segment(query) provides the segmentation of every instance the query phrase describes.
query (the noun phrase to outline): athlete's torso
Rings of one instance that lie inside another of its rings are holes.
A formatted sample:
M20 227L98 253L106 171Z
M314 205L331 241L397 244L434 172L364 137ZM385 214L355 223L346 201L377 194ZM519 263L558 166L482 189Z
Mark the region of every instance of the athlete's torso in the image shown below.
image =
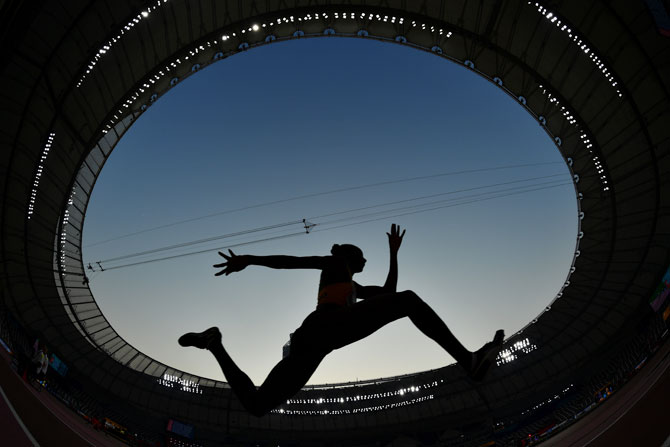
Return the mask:
M322 271L320 278L317 307L324 305L334 304L343 307L351 305L355 302L355 284L352 279L352 275L346 264L333 260L332 265Z

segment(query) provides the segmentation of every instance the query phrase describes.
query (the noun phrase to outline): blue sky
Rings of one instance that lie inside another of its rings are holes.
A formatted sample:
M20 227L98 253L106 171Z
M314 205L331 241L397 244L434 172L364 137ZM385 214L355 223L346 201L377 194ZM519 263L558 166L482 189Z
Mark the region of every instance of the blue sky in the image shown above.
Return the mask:
M434 55L398 45L362 39L324 38L275 43L222 60L183 81L148 109L121 140L99 177L88 209L84 233L84 261L94 262L145 250L307 218L318 225L308 234L239 247L236 253L263 254L327 255L333 242L359 244L368 260L365 271L354 279L363 284L383 284L389 261L385 233L393 222L408 230L399 255L399 289L413 289L429 303L470 350L478 349L500 327L510 335L535 317L554 297L567 276L575 246L577 215L575 194L567 167L546 132L516 101L494 85L461 66ZM181 333L219 325L228 352L258 385L281 356L282 346L316 304L318 271L272 270L254 266L229 277L214 277L217 247L302 231L300 223L270 230L165 252L161 256L205 249L206 253L92 274L90 286L105 316L126 340L155 359L192 373L224 380L213 358L206 352L178 347L176 340ZM331 383L409 373L443 366L454 361L406 320L393 323L367 339L331 354L316 372L310 383ZM215 213L219 215L103 243L98 242L142 230ZM316 216L404 200L399 204L321 218ZM389 183L288 201L283 199L384 182ZM544 189L509 196L509 189L524 185ZM105 263L106 267L159 257L155 255ZM234 212L238 208L278 201L282 202ZM361 215L381 210L375 222ZM452 193L421 200L408 199L444 193ZM456 197L461 201L423 204ZM452 192L477 187L468 193Z

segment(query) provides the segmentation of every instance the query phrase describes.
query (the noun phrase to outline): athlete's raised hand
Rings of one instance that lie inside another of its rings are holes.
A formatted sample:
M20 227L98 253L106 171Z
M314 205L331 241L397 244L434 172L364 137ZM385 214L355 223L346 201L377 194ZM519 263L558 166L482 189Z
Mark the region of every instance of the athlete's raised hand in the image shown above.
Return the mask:
M246 256L239 256L235 254L229 249L229 255L219 251L218 254L225 259L225 262L218 264L213 265L213 267L221 269L219 272L215 273L215 276L219 276L225 274L226 276L232 273L240 271L247 267L249 265L246 259Z
M406 230L404 230L400 234L400 228L397 224L392 224L390 232L387 232L389 243L389 247L392 252L397 252L400 247Z

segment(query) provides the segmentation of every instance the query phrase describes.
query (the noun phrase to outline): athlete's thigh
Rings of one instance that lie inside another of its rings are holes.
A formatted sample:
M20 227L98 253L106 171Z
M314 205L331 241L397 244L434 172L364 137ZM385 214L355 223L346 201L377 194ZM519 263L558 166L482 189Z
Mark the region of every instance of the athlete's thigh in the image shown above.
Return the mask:
M402 293L386 294L371 298L366 299L344 309L338 321L339 331L339 336L333 348L337 349L362 339L370 335L378 330L385 325L404 317L408 315L407 297Z
M300 356L300 358L305 357L315 358L319 357L322 359L326 355L333 350L333 340L336 336L337 329L336 327L337 321L336 316L338 311L324 310L318 310L313 312L306 318L298 329L293 334L290 341L290 352Z

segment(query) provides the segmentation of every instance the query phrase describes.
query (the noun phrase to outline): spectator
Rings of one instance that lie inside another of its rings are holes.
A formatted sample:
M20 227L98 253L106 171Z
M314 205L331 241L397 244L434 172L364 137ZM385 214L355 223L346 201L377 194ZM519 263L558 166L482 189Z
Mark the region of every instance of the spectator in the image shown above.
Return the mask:
M43 344L41 348L33 358L33 363L37 365L36 374L37 379L40 380L44 379L45 377L49 362L46 345L45 347Z

